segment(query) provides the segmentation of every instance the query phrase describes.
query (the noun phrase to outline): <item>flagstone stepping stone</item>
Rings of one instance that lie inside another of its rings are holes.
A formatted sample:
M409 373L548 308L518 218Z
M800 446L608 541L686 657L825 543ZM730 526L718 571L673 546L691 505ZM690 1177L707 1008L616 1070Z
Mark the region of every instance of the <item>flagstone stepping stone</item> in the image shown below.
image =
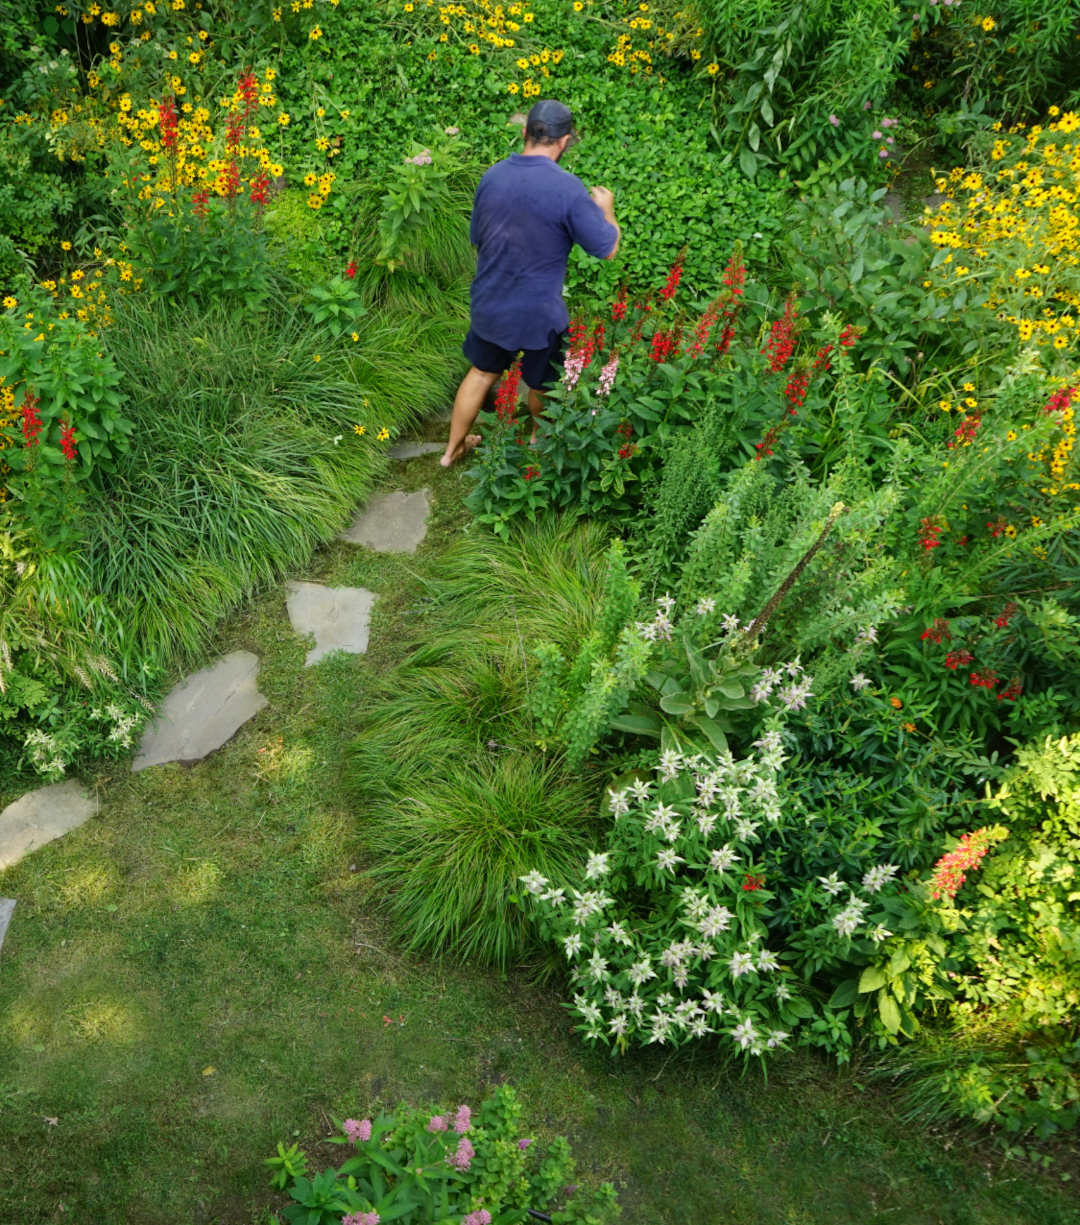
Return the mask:
M314 633L316 646L307 653L306 666L311 666L331 651L340 650L355 654L367 653L369 641L371 610L378 595L366 589L353 587L333 588L317 583L293 581L288 584L287 611L294 630L301 634Z
M0 898L0 950L2 948L8 927L16 905L16 899L4 898Z
M405 442L396 444L389 449L388 453L391 458L398 460L406 460L430 454L445 452L446 443L432 442Z
M76 779L54 784L27 793L0 812L0 869L7 868L38 847L58 838L86 821L98 811L98 803Z
M228 741L240 727L268 704L268 699L258 690L257 679L260 663L258 656L248 651L236 651L225 656L215 664L184 678L167 695L154 721L144 732L138 754L130 767L134 773L165 762L199 760Z
M426 535L430 498L427 487L409 494L397 491L375 497L356 516L349 528L338 537L342 540L366 546L378 552L391 552L414 553Z

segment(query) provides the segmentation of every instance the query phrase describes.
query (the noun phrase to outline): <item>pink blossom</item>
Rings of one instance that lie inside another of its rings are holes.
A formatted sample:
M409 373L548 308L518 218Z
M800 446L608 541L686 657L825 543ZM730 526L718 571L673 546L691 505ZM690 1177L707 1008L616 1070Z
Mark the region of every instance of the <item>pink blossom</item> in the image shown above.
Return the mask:
M619 353L614 353L606 365L602 367L599 377L599 384L596 394L601 397L610 394L619 365Z
M459 134L460 129L455 126L451 126L444 129L446 134L451 136L455 136Z
M535 1140L528 1138L526 1139L520 1139L518 1142L518 1148L523 1151L527 1149Z
M443 1116L431 1116L428 1124L426 1130L431 1133L445 1132L448 1128L447 1119Z
M864 101L863 110L871 110L871 104L870 100Z
M881 140L883 133L879 130L875 130L872 134L872 139L877 140Z
M887 137L886 138L886 143L890 145L894 143L894 138L891 136Z
M366 1119L359 1121L352 1119L347 1119L343 1125L343 1130L350 1140L354 1142L361 1141L365 1142L370 1139L372 1131L371 1121Z
M463 1134L469 1130L471 1119L471 1109L466 1105L460 1105L454 1121L454 1131L459 1134Z
M879 159L885 159L889 157L889 153L887 149L882 148L879 152Z
M379 1225L381 1218L377 1212L365 1212L351 1213L342 1218L341 1225Z
M448 1165L463 1171L468 1169L475 1152L467 1137L463 1136L459 1143L455 1152L447 1155L446 1160Z
M491 1225L492 1218L487 1209L479 1209L462 1217L461 1225Z
M830 114L829 121L834 127L838 127L840 125L840 121L838 117L834 114Z

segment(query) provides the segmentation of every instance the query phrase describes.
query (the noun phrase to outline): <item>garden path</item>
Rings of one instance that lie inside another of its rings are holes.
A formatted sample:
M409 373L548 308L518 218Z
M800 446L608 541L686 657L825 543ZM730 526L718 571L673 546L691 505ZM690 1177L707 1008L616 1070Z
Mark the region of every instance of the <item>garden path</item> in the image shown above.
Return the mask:
M0 870L9 867L30 851L55 839L81 825L97 812L98 804L75 779L27 792L0 812Z
M376 496L356 516L352 524L338 538L344 541L366 546L378 552L400 552L414 554L426 535L428 514L431 506L429 489L425 487L409 494L398 490Z

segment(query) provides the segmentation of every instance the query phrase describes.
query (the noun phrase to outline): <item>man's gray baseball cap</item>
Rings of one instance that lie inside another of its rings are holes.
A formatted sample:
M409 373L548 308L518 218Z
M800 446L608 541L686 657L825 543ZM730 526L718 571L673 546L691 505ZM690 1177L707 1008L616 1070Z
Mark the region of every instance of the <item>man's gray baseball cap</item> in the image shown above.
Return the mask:
M529 111L526 122L526 134L540 139L557 140L569 134L571 138L571 144L576 144L580 138L573 125L573 117L569 108L559 101L552 99L538 101Z

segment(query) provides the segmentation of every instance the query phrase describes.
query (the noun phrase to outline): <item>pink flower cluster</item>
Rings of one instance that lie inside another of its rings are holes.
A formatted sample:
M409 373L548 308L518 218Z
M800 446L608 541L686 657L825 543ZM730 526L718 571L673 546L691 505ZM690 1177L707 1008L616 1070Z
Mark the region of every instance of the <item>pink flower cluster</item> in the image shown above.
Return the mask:
M342 1218L341 1225L380 1225L381 1218L377 1212L372 1211L370 1212L361 1212L348 1214Z
M491 1225L492 1218L490 1212L485 1209L478 1209L468 1214L462 1218L461 1225Z
M343 1129L345 1133L352 1142L366 1142L371 1138L372 1130L371 1120L366 1119L358 1121L353 1119L347 1119L343 1124Z
M448 1165L462 1171L468 1170L471 1160L475 1155L475 1151L467 1137L463 1136L459 1142L455 1152L447 1154L446 1160Z

